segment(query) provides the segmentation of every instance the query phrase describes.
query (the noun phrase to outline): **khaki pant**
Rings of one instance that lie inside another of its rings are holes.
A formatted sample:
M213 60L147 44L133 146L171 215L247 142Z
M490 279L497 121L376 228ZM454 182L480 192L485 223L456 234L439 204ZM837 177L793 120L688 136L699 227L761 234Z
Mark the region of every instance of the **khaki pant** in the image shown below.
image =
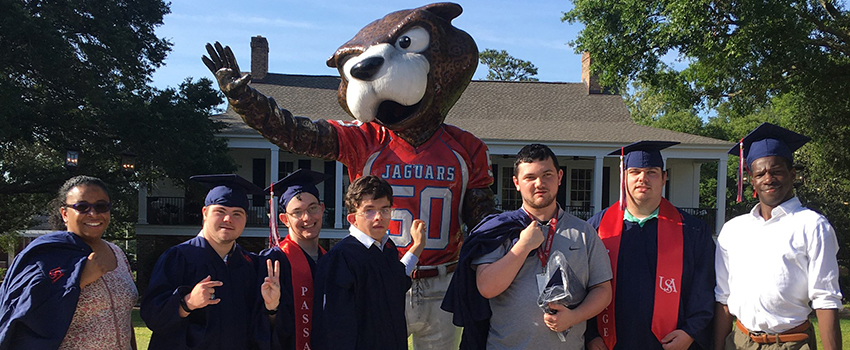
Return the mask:
M755 342L746 334L741 331L738 327L734 327L734 331L727 336L725 346L725 350L817 350L817 346L814 331L814 327L809 327L804 333L808 334L809 338L804 341L761 344Z
M440 308L442 302L449 284L454 273L442 273L438 276L412 280L413 284L406 296L406 308L405 313L406 317L408 334L413 336L412 343L414 350L433 350L458 349L461 336L461 329L452 324L453 314L445 311Z

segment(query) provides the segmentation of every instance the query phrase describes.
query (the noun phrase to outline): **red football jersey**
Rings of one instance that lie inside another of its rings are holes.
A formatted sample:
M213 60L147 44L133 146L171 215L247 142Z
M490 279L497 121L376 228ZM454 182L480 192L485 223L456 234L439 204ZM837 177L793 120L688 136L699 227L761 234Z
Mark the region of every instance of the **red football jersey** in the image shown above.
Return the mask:
M387 181L393 186L393 219L388 233L398 248L401 257L411 244L410 227L414 219L425 220L428 229L425 248L419 259L419 265L439 265L457 260L462 239L461 226L461 210L466 190L472 188L486 188L493 183L489 155L486 145L472 134L445 123L425 144L415 148L386 128L375 123L328 121L337 130L339 145L339 161L348 166L349 177L353 180L365 174L377 175Z

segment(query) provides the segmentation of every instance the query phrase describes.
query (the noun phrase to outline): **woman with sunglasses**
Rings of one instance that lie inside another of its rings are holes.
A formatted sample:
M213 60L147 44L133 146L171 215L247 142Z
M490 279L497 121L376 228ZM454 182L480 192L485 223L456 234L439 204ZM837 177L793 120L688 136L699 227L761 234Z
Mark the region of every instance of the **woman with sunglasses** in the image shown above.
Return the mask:
M37 238L18 255L10 268L0 289L0 349L136 349L130 314L138 296L128 262L121 249L101 238L110 223L111 204L106 184L99 179L87 176L77 176L70 179L61 187L55 200L61 220L54 228L67 230L54 232Z

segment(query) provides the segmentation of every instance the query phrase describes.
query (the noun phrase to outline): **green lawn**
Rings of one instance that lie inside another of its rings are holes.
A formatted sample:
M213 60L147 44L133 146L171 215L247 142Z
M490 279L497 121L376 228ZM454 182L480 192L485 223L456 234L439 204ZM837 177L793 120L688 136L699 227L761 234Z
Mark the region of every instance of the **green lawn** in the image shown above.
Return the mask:
M134 308L132 315L132 322L134 327L138 350L147 350L150 339L151 332L145 325L140 317L138 308ZM841 318L840 321L840 325L842 336L843 349L850 349L850 319ZM813 317L811 320L815 328L815 333L818 340L818 347L820 345L819 335L817 331L817 319ZM409 339L409 348L412 348L411 339Z
M840 321L840 325L842 337L842 349L850 349L850 319L846 319L842 318ZM816 337L818 340L818 347L822 346L821 345L819 337L819 334L817 330L818 324L816 318L812 317L811 320L813 324L815 331Z
M132 314L132 322L134 329L136 340L137 346L137 350L146 350L148 347L150 341L151 333L150 329L147 328L143 320L141 319L138 308L134 308Z
M143 320L141 319L138 308L134 308L132 314L132 322L134 329L137 345L137 350L147 350L150 340L151 334L151 330L147 328ZM409 348L412 348L412 338L409 338Z

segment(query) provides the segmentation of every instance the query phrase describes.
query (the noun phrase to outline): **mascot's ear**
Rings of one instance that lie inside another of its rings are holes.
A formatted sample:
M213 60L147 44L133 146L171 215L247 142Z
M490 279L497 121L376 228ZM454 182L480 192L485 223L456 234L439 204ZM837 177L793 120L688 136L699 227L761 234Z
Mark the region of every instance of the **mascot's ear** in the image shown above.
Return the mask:
M420 8L422 10L428 11L449 22L453 19L459 16L462 12L462 8L459 4L447 2L442 3L437 3L426 5Z

